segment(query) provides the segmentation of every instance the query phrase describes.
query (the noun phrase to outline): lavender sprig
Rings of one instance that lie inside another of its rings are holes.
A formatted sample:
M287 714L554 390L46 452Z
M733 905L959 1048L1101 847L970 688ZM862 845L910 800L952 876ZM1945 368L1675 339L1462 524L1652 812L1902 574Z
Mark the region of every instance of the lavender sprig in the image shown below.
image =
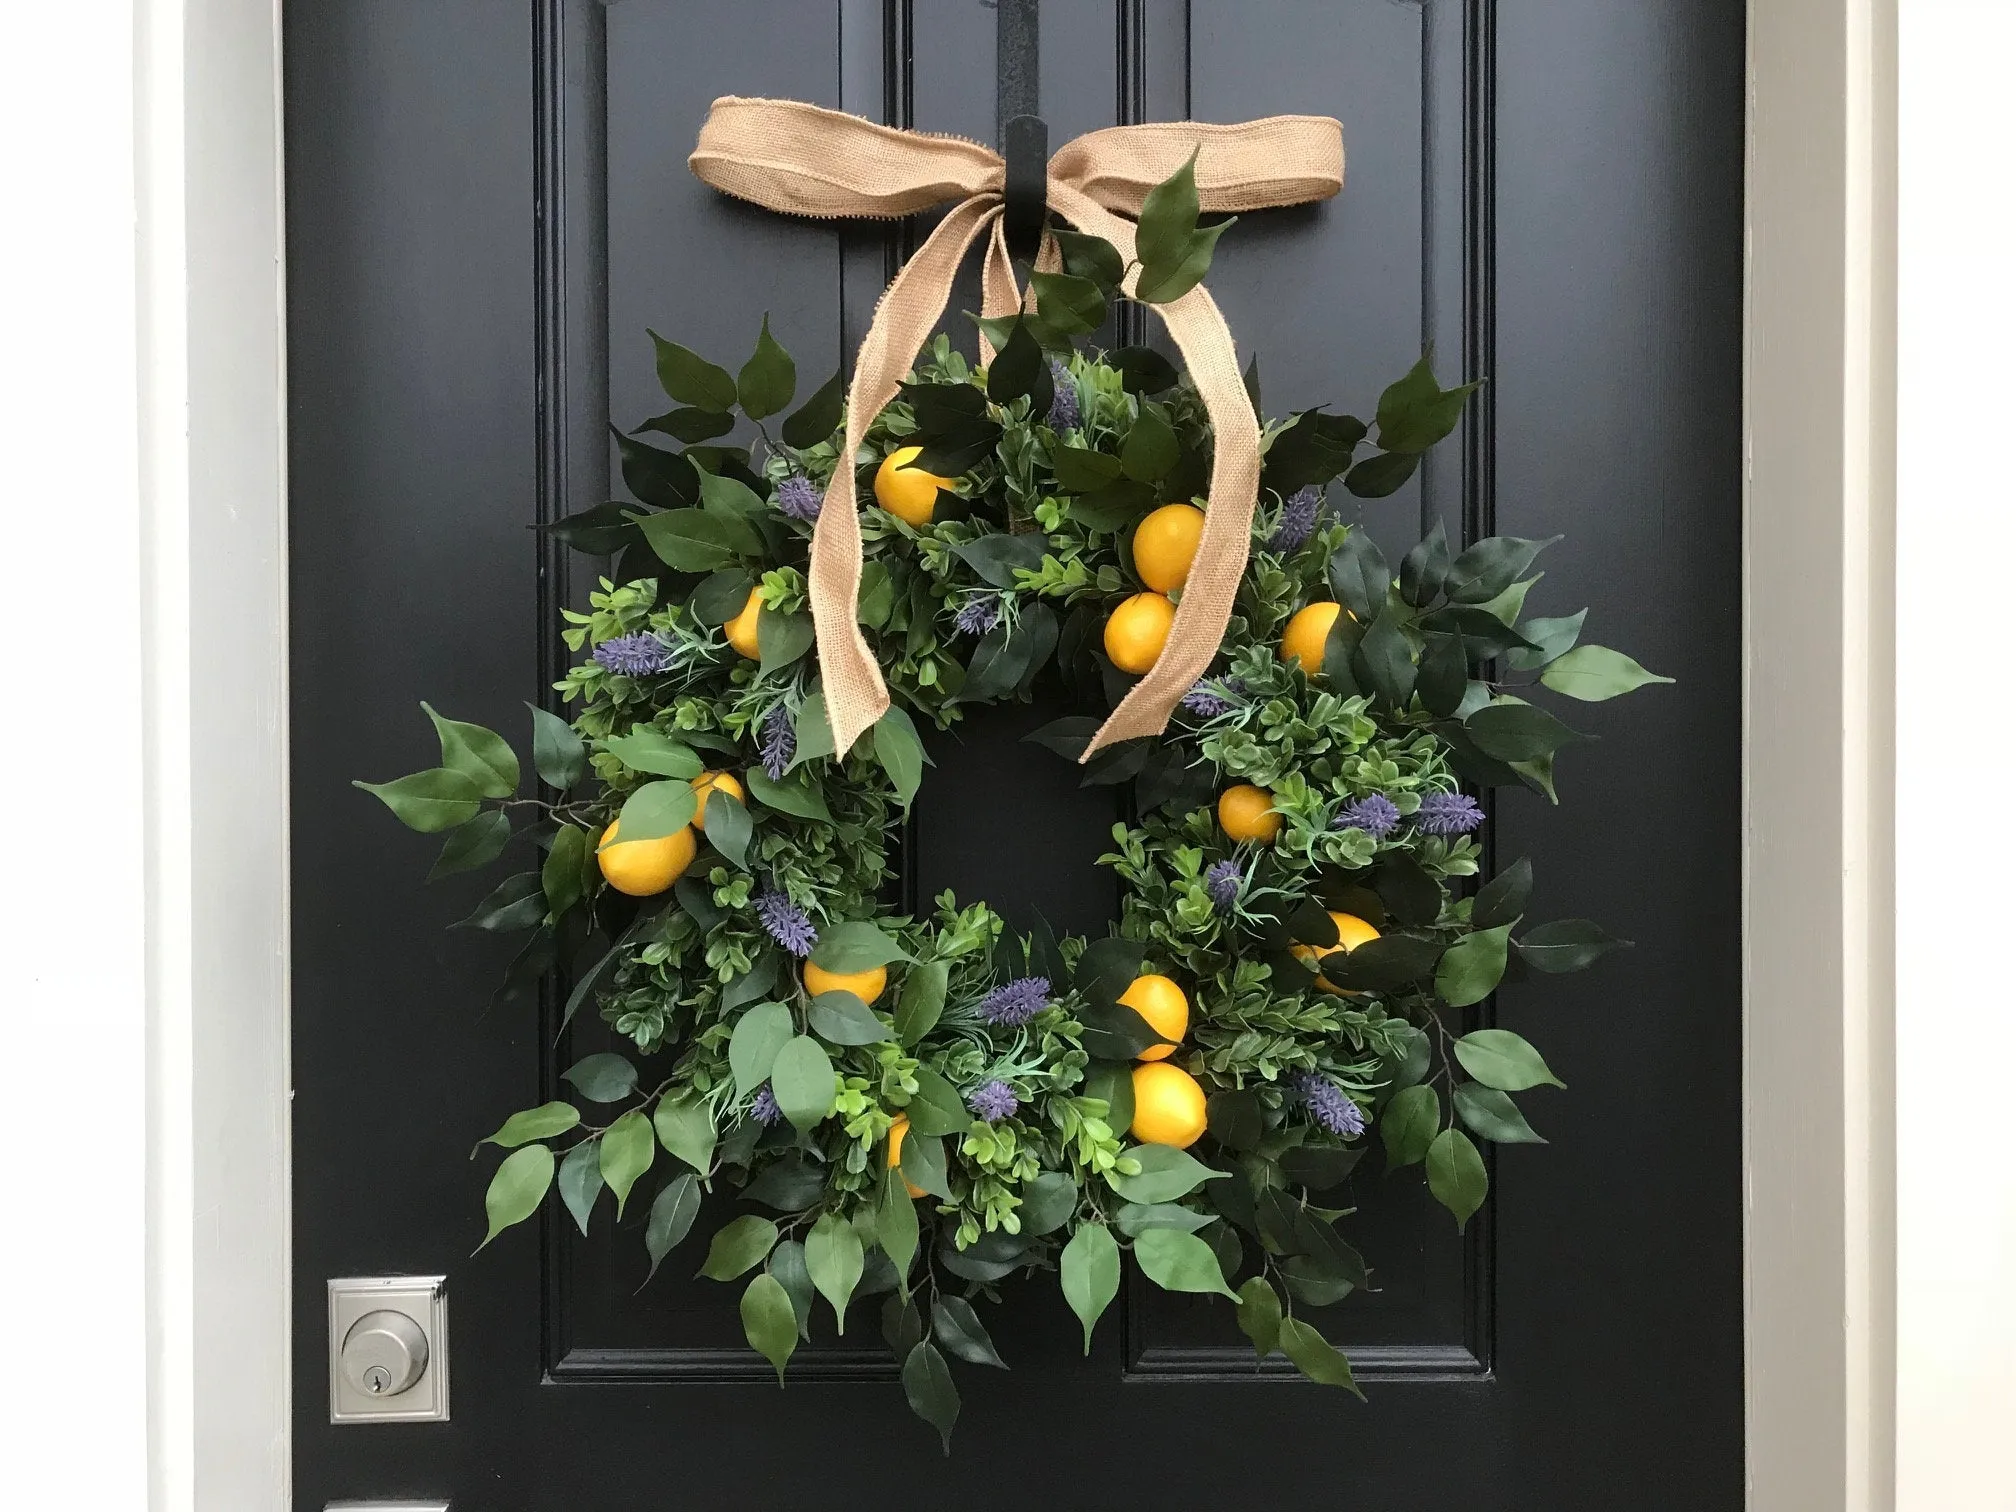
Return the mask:
M817 933L805 912L792 903L786 894L773 888L756 895L752 905L762 926L776 943L800 959L807 958L818 941Z
M822 501L821 494L811 479L801 474L793 474L780 482L776 491L777 502L783 514L795 520L808 522L814 520L820 512Z
M1479 827L1487 816L1474 798L1467 794L1430 793L1424 796L1413 820L1414 826L1424 834L1439 836L1465 835Z
M1364 1111L1329 1079L1311 1071L1297 1071L1287 1079L1292 1094L1303 1103L1313 1121L1331 1134L1350 1139L1363 1132L1366 1126Z
M1019 1110L1020 1103L1012 1088L1003 1080L991 1079L971 1093L966 1100L969 1108L975 1115L990 1124L1012 1116Z
M1203 885L1214 906L1219 912L1231 912L1236 903L1242 882L1241 872L1238 863L1231 859L1224 859L1212 864L1204 873Z
M1323 500L1323 492L1312 484L1297 491L1285 500L1279 521L1266 549L1276 554L1288 554L1299 550L1308 542L1317 525Z
M677 660L673 649L651 632L639 631L609 639L596 646L591 653L592 659L611 673L633 677L661 674L671 669Z
M1358 829L1377 839L1382 839L1398 825L1401 819L1399 809L1384 795L1375 793L1348 803L1337 813L1331 824L1332 830Z
M760 760L767 775L774 781L782 780L796 753L795 727L789 709L780 701L767 712L760 727L758 746Z
M1015 1027L1025 1024L1046 1006L1050 998L1051 984L1046 977L1031 976L1012 980L990 991L979 1005L978 1012L982 1018L993 1024Z

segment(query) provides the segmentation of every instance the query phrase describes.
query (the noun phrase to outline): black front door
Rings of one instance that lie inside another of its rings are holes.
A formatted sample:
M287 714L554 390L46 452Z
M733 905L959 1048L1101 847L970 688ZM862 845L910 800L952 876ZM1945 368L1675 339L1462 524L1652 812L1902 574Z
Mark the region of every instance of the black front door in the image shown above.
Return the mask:
M484 1250L474 1141L551 1090L552 990L492 1001L510 945L444 931L482 885L423 887L426 852L347 783L415 767L417 700L514 732L562 666L554 618L594 577L525 528L613 497L605 426L657 412L647 325L733 365L765 315L809 375L851 352L908 231L793 221L721 199L683 165L714 95L785 96L990 142L995 135L996 10L980 1L320 0L287 10L293 676L296 1503L435 1495L473 1509L884 1503L953 1507L1298 1504L1496 1509L1735 1508L1741 1504L1738 855L1739 405L1743 8L1739 0L1504 6L1485 0L1059 0L1042 14L1039 88L1053 143L1116 121L1322 113L1342 119L1349 164L1343 196L1325 206L1252 215L1222 247L1210 280L1242 351L1261 355L1268 412L1366 405L1431 342L1442 370L1490 380L1464 427L1415 484L1363 512L1390 550L1431 516L1466 534L1566 535L1545 587L1679 685L1590 714L1565 808L1516 792L1497 805L1493 846L1534 858L1550 915L1593 915L1638 945L1590 974L1506 987L1497 1021L1534 1028L1570 1091L1546 1104L1547 1147L1498 1150L1491 1203L1462 1240L1413 1179L1354 1178L1361 1245L1388 1283L1325 1320L1357 1364L1366 1404L1254 1363L1227 1310L1130 1290L1088 1361L1052 1287L1015 1293L994 1328L1015 1368L963 1374L967 1410L950 1460L906 1409L871 1326L801 1352L786 1392L742 1342L733 1297L674 1256L644 1290L635 1232L578 1238L557 1208ZM1096 931L1114 909L1114 882L1094 866L1115 809L1017 741L1046 711L1011 707L942 742L904 851L905 882ZM454 1414L446 1425L329 1424L323 1280L398 1272L450 1275Z

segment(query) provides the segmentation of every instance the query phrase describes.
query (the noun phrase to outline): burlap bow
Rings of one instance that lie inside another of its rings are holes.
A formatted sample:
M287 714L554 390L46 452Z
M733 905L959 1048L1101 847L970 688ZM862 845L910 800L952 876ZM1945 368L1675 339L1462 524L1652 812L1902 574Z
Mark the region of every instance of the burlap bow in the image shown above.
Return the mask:
M952 200L957 202L888 286L858 353L849 391L844 445L813 532L808 587L835 750L844 752L890 705L879 667L859 628L856 607L862 563L853 460L875 415L888 403L946 307L955 273L975 237L991 228L983 275L983 314L1010 314L1021 304L1002 225L1005 163L995 152L970 141L891 128L799 102L727 97L715 100L688 165L699 178L718 189L777 211L815 217L900 218ZM1130 269L1123 287L1131 294L1136 280L1134 223L1148 192L1197 152L1195 174L1201 208L1224 213L1307 202L1336 195L1344 175L1341 125L1328 117L1281 116L1233 125L1178 123L1114 127L1075 138L1050 157L1047 174L1048 206L1080 230L1113 243ZM1201 285L1158 308L1211 418L1215 447L1205 527L1162 655L1099 728L1084 757L1116 741L1160 733L1178 701L1205 671L1221 642L1245 564L1260 472L1259 426L1243 385L1230 331L1207 291Z

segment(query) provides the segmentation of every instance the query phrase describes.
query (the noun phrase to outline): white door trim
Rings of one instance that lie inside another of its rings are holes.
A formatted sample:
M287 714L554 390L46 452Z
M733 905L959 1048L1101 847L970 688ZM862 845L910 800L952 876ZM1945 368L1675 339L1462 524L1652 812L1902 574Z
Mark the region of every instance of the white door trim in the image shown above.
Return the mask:
M130 44L139 126L134 150L140 386L132 412L138 452L130 542L142 557L143 747L112 773L145 785L146 1072L129 1093L148 1107L148 1409L143 1423L119 1407L91 1422L94 1450L130 1438L160 1508L287 1506L289 1461L284 398L278 18L276 0L135 0L136 32L114 48L82 26L43 68L82 87L121 81L119 47ZM1893 0L1752 0L1748 443L1746 1139L1750 1506L1760 1512L1892 1506L1894 1310L1889 859L1893 745L1886 577L1891 543ZM84 1349L131 1350L110 1313L98 1334L82 1319ZM36 918L61 939L58 896Z

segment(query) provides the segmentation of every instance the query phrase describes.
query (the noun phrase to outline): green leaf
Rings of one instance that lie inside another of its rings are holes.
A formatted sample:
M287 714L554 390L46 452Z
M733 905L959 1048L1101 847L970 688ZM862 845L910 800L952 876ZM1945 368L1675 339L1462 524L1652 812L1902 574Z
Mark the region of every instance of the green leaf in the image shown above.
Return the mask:
M533 927L544 919L546 907L541 878L537 872L525 872L506 878L472 910L471 914L451 927L479 928L489 932L506 932Z
M600 1171L598 1141L584 1141L572 1147L560 1164L557 1181L563 1202L584 1237L588 1234L593 1206L604 1186Z
M1431 354L1425 354L1409 373L1383 391L1375 420L1379 428L1378 445L1387 452L1418 453L1427 450L1451 433L1460 419L1465 399L1478 385L1473 383L1442 391L1430 370Z
M1404 709L1413 691L1417 671L1406 638L1393 614L1382 607L1360 642L1353 665L1361 666L1371 688L1396 709Z
M1134 1255L1143 1273L1163 1290L1224 1295L1236 1301L1240 1296L1226 1285L1218 1260L1209 1245L1195 1235L1174 1227L1152 1227L1141 1233L1134 1241Z
M735 422L732 415L693 407L681 407L650 419L636 428L636 434L655 433L667 435L680 442L689 444L707 441L726 434L734 428Z
M555 1157L550 1147L544 1144L531 1144L515 1151L502 1162L490 1183L485 1196L488 1229L479 1251L505 1229L529 1217L536 1212L553 1180L555 1169Z
M769 1078L777 1055L796 1032L790 1011L782 1002L763 1002L751 1007L737 1022L730 1038L728 1054L739 1097L747 1098Z
M1196 231L1200 208L1195 179L1195 164L1199 149L1194 149L1189 158L1175 173L1152 188L1145 195L1136 231L1136 255L1143 267L1142 279L1145 283L1151 264L1165 271L1181 262Z
M1632 942L1614 937L1590 920L1573 919L1550 922L1536 926L1514 944L1523 960L1534 969L1551 974L1581 970L1613 949L1628 947Z
M1006 405L1024 397L1029 400L1029 415L1040 419L1048 413L1054 398L1054 379L1048 359L1028 318L1018 314L1009 326L1006 340L1001 345L987 373L987 396L996 404Z
M1442 718L1452 717L1462 705L1468 689L1469 671L1464 641L1459 635L1432 634L1427 637L1419 662L1416 689L1422 703L1430 713Z
M794 717L793 725L797 749L788 771L814 760L832 756L834 752L833 738L822 692L815 691L804 699Z
M864 1260L862 1241L850 1221L833 1212L820 1215L805 1240L806 1265L814 1285L829 1302L835 1312L837 1333L844 1334L846 1308L862 1275Z
M910 1182L925 1191L948 1201L951 1197L943 1144L939 1137L922 1133L913 1126L903 1141L900 1159L900 1171Z
M922 744L913 721L907 712L892 704L873 727L873 748L876 759L890 779L898 800L906 812L920 787L925 759Z
M747 848L752 835L752 821L744 804L728 792L716 788L709 791L704 811L706 839L722 857L739 869L748 870Z
M1216 1092L1207 1099L1207 1125L1214 1138L1229 1149L1244 1151L1253 1149L1259 1142L1264 1128L1262 1111L1256 1096L1250 1089Z
M781 781L771 778L761 767L753 767L746 772L744 779L752 796L770 809L799 818L832 824L832 816L820 791L802 778L794 777Z
M1132 1240L1153 1229L1174 1229L1189 1235L1217 1221L1216 1214L1194 1210L1177 1203L1142 1204L1122 1202L1114 1214L1114 1224L1124 1236Z
M1603 701L1652 683L1672 684L1674 679L1649 672L1629 656L1601 645L1583 644L1572 648L1544 668L1540 681L1553 691L1585 701Z
M1502 978L1506 966L1508 939L1511 925L1506 924L1468 934L1444 951L1436 971L1436 991L1450 1006L1463 1007L1480 1002L1490 995Z
M706 361L685 347L665 340L654 332L648 332L655 347L657 376L664 391L675 403L691 405L710 411L725 412L733 407L737 398L737 385L726 370Z
M949 966L943 960L916 963L907 971L897 1002L895 1021L901 1043L907 1047L916 1044L935 1026L942 1012L948 990Z
M1042 321L1056 331L1068 335L1088 333L1098 329L1105 321L1107 313L1106 295L1094 280L1069 273L1049 273L1038 271L1032 273L1029 280Z
M649 783L635 790L625 802L618 819L618 833L614 844L661 838L675 834L689 825L697 809L697 795L688 781L674 779Z
M1088 493L1103 488L1121 477L1121 463L1117 456L1097 451L1059 445L1053 449L1051 461L1058 489L1067 493Z
M579 735L567 721L536 705L526 703L532 717L534 766L543 782L562 791L570 789L585 772L587 761L586 748Z
M1496 702L1477 710L1465 721L1463 729L1483 754L1505 762L1526 762L1550 757L1562 746L1591 738L1575 732L1544 710L1528 704L1513 702Z
M503 737L483 726L444 718L423 701L421 706L435 726L439 738L442 767L468 775L484 797L501 799L515 794L520 778L520 765L517 757Z
M938 1431L944 1453L949 1457L950 1438L959 1413L959 1396L943 1357L929 1342L920 1342L910 1351L901 1368L901 1377L907 1399L913 1411Z
M1438 518L1427 536L1405 554L1400 567L1399 580L1401 595L1408 604L1418 608L1426 606L1439 594L1448 571L1450 559L1444 527Z
M682 1241L690 1231L700 1209L701 1197L698 1177L689 1172L679 1175L662 1189L654 1200L647 1219L645 1242L650 1264L645 1280L647 1285L666 1255Z
M1176 464L1180 449L1174 430L1166 416L1158 406L1144 403L1134 424L1129 430L1122 445L1120 459L1123 472L1129 477L1143 483L1154 483L1165 477Z
M1066 1173L1059 1171L1044 1171L1026 1183L1022 1191L1023 1202L1019 1212L1023 1235L1030 1237L1039 1237L1053 1232L1065 1223L1077 1207L1079 1192L1076 1182Z
M589 1101L604 1104L618 1102L635 1091L638 1079L637 1069L625 1056L611 1052L602 1052L587 1056L576 1063L563 1074L563 1079L573 1085L578 1095Z
M1440 1106L1438 1094L1432 1086L1417 1085L1402 1089L1389 1101L1380 1118L1380 1130L1389 1171L1412 1164L1423 1159L1440 1125Z
M564 823L556 832L541 871L542 890L551 916L557 918L580 900L583 894L584 862L590 851L590 838L586 831Z
M704 768L701 758L688 746L674 740L651 725L640 725L624 735L611 737L604 741L605 748L632 770L670 778L689 780L700 775Z
M1058 246L1066 272L1079 278L1089 280L1109 292L1118 286L1124 274L1124 266L1118 250L1104 238L1058 228L1051 232Z
M941 1296L932 1305L931 1314L933 1331L939 1343L954 1355L970 1363L1007 1369L970 1302L958 1296Z
M1264 1359L1277 1348L1283 1316L1282 1306L1278 1295L1265 1277L1253 1276L1243 1283L1238 1292L1237 1320L1241 1329L1252 1343L1257 1357Z
M509 1149L524 1145L532 1141L550 1138L576 1127L580 1121L579 1111L570 1103L554 1101L512 1114L496 1132L479 1142L478 1151L485 1142Z
M1109 1109L1105 1120L1116 1133L1123 1133L1132 1125L1134 1109L1132 1066L1124 1061L1095 1061L1086 1068L1085 1094L1105 1101Z
M618 448L624 482L637 499L655 508L676 509L691 505L697 497L697 472L694 464L684 456L645 444L625 435L611 425L611 434ZM634 511L625 516L634 520Z
M651 1167L655 1151L651 1122L639 1111L634 1109L620 1116L610 1127L601 1140L600 1167L604 1180L616 1198L619 1222L629 1194L636 1181Z
M709 1173L718 1136L711 1111L705 1099L690 1091L661 1098L653 1114L652 1123L657 1140L666 1150L704 1176Z
M852 991L832 990L813 996L808 1014L809 1026L819 1037L834 1045L853 1046L872 1044L895 1039L895 1033Z
M882 1250L889 1258L899 1277L906 1281L918 1246L920 1228L914 1200L910 1197L900 1172L890 1169L882 1175L876 1209L876 1239Z
M822 934L810 958L811 963L827 971L839 973L855 973L909 958L899 943L871 921L848 921L829 926Z
M1460 1130L1448 1128L1437 1136L1426 1154L1427 1181L1431 1192L1455 1217L1460 1232L1483 1201L1488 1187L1488 1178L1482 1157L1475 1144Z
M803 657L815 643L815 629L809 613L780 614L766 607L759 610L757 625L759 654L759 672L766 674L791 665Z
M1167 1145L1138 1145L1123 1152L1138 1160L1141 1168L1138 1174L1131 1176L1112 1174L1108 1176L1109 1184L1122 1196L1133 1202L1148 1204L1172 1201L1189 1193L1207 1181L1227 1177L1229 1173L1206 1166L1183 1150Z
M1505 1029L1481 1029L1461 1037L1454 1043L1457 1060L1471 1076L1488 1087L1507 1092L1522 1091L1540 1085L1565 1086L1553 1074L1537 1051L1520 1035Z
M678 508L641 517L638 522L647 542L661 561L681 572L708 573L727 567L737 556L731 543L729 527L717 516L699 508Z
M1516 923L1523 915L1529 899L1533 883L1532 867L1529 858L1521 857L1480 889L1473 902L1470 920L1474 928L1485 929Z
M1023 535L992 533L967 542L954 543L950 549L990 586L1008 589L1016 586L1016 573L1023 571L1035 571L1040 567L1047 547L1047 537L1034 533Z
M779 1231L775 1223L759 1215L746 1214L732 1220L714 1234L707 1256L698 1273L702 1277L719 1281L732 1280L761 1263L778 1241Z
M1365 529L1354 527L1332 554L1327 565L1328 581L1334 595L1361 623L1368 624L1385 605L1392 572L1379 548Z
M1561 539L1559 535L1542 539L1528 539L1513 537L1491 537L1478 541L1460 554L1451 566L1446 585L1449 598L1457 604L1481 604L1493 599L1506 590L1527 571L1540 551Z
M816 446L828 440L839 427L844 414L845 384L843 371L836 370L835 374L802 406L783 422L780 435L786 445L800 449Z
M926 1135L963 1134L971 1127L973 1117L951 1082L930 1066L919 1064L912 1073L918 1087L906 1109L914 1131Z
M764 1357L777 1371L780 1387L784 1384L785 1367L797 1346L799 1335L797 1320L791 1297L777 1278L765 1272L753 1278L743 1293L739 1307L744 1333L751 1347Z
M1465 1125L1482 1138L1499 1143L1547 1143L1530 1126L1521 1112L1506 1093L1474 1082L1464 1082L1456 1087L1452 1097L1453 1108Z
M1278 1346L1308 1379L1318 1384L1342 1387L1363 1400L1363 1393L1355 1384L1347 1358L1326 1341L1313 1326L1291 1317L1280 1324Z
M445 876L481 868L497 858L509 842L512 832L508 816L501 810L489 810L451 830L426 880L432 881Z
M809 1130L825 1119L831 1111L838 1089L837 1075L824 1048L810 1036L798 1035L786 1042L777 1053L770 1076L773 1095L789 1121L800 1130Z
M1344 485L1349 492L1361 498L1384 498L1396 492L1414 475L1420 461L1419 453L1380 452L1353 465L1344 478Z
M1363 1149L1305 1145L1284 1150L1278 1158L1283 1176L1289 1181L1315 1191L1322 1191L1337 1186L1349 1176L1362 1157Z
M1068 1303L1083 1325L1084 1354L1089 1356L1094 1328L1101 1314L1117 1294L1121 1275L1118 1244L1103 1223L1084 1223L1077 1228L1059 1255L1060 1286Z
M1507 662L1511 670L1532 671L1542 667L1565 654L1576 643L1588 612L1586 608L1570 616L1529 619L1517 625L1520 635L1531 644L1532 649L1515 648L1508 653Z
M796 385L796 366L788 353L769 333L767 312L763 319L756 348L737 378L736 389L743 412L752 420L759 420L780 412L790 404Z
M356 780L352 785L378 797L407 828L423 833L436 833L457 828L477 816L483 791L473 779L463 772L444 767L423 771L379 785Z
M710 628L719 628L742 612L755 582L747 570L737 567L730 567L711 573L694 590L687 603L688 609L697 623Z

